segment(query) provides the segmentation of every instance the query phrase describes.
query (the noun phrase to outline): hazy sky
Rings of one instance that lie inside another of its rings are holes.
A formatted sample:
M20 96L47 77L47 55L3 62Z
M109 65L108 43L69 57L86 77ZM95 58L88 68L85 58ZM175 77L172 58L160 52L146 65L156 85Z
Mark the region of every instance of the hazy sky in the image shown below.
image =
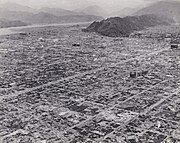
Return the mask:
M159 1L157 0L0 0L0 3L4 3L9 2L18 3L24 5L25 5L36 8L45 7L58 7L68 9L75 9L89 6L90 5L96 5L100 6L105 9L107 9L111 11L113 11L124 8L125 7L141 7L146 5L152 2Z

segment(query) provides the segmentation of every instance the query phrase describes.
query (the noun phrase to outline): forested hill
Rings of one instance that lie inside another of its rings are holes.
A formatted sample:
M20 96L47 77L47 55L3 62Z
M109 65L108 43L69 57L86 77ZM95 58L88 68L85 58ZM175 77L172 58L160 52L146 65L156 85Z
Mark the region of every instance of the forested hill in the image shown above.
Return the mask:
M149 27L160 25L168 25L174 22L171 20L166 18L160 17L153 15L142 15L140 16L129 16L124 18L116 17L109 18L105 20L103 20L99 22L93 22L90 26L85 29L82 30L85 32L96 32L102 35L107 36L113 37L124 36L129 36L132 32L142 30Z

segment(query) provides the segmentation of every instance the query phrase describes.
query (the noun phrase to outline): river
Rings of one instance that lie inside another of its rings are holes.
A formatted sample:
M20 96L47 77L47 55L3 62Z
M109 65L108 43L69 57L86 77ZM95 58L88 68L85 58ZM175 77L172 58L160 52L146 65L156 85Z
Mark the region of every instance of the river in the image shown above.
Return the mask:
M38 27L36 28L41 27L56 26L67 26L78 25L76 24L80 25L85 24L89 24L93 22L80 22L78 23L70 23L56 24L51 24L37 25L32 25L17 27L4 28L0 28L0 36L4 35L8 35L23 32L21 30L25 29L26 28L34 28Z

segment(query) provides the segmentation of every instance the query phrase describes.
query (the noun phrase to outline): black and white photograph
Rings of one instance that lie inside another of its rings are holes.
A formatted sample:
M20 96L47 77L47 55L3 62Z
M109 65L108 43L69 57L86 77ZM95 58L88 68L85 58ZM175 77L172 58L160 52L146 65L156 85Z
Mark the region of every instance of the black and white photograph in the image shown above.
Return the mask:
M180 0L0 0L0 143L180 143Z

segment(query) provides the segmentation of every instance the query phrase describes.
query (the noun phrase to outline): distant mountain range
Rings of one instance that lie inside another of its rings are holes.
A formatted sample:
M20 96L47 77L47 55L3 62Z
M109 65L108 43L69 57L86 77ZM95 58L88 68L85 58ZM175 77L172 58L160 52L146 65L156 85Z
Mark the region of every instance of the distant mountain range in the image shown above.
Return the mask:
M27 19L26 18L26 22L36 24L46 24L61 23L70 23L85 22L90 22L95 20L96 21L103 19L103 18L99 16L87 15L71 15L61 16L57 16L47 13L42 12L37 14L36 14L32 16Z
M140 15L149 14L153 14L161 16L164 16L168 18L173 18L174 21L178 23L180 23L180 2L176 1L172 1L174 0L170 1L161 1L153 4L138 11L133 14L136 15Z
M0 28L5 28L12 27L23 26L27 26L27 24L23 22L19 21L11 21L3 19L0 19Z
M37 10L30 7L21 5L16 3L7 2L7 3L2 4L1 3L0 8L3 9L10 11L27 12L34 13L38 12L37 11Z
M160 17L153 15L144 15L140 16L129 16L124 18L116 17L109 18L105 20L103 20L99 22L93 22L90 26L85 29L82 30L85 32L96 32L102 35L107 36L113 37L124 36L129 36L132 32L142 30L148 27L150 27L160 25L167 25L172 23L173 21L169 19Z
M127 7L121 10L117 11L116 11L110 14L112 16L122 17L131 16L139 10L141 8L129 8Z
M86 15L90 15L103 16L103 17L109 14L108 13L105 9L104 9L96 5L92 5L94 6L89 6L83 9L77 9L74 11L79 12Z
M0 19L5 19L8 21L17 21L28 24L41 24L62 23L67 23L82 22L99 21L105 18L101 17L103 16L107 17L107 15L120 17L122 18L128 16L134 16L149 15L153 14L159 17L165 17L168 19L173 19L176 23L180 23L180 2L174 1L159 1L161 2L156 2L151 5L147 6L144 8L128 8L128 7L110 14L105 10L100 7L95 5L82 9L71 10L67 10L60 8L52 8L46 7L39 9L34 9L30 7L26 6L24 6L14 3L6 3L2 5L0 5ZM110 22L111 23L112 23L111 18L109 18ZM107 26L107 24L104 19L105 24L106 23Z
M15 3L5 3L7 4L0 5L0 19L5 19L11 21L18 21L23 23L32 24L42 24L61 23L65 23L84 22L88 22L92 21L101 20L103 19L103 17L89 14L85 14L81 12L77 12L68 10L66 10L59 8L47 8L37 9L33 9L29 7L20 5Z
M56 16L60 16L73 15L86 15L84 13L80 12L72 11L59 8L51 8L46 7L42 8L38 11L41 12L48 13Z
M175 23L178 24L180 23L180 2L176 1L159 1L138 10L139 9L126 8L117 12L113 14L119 16L121 16L119 17L112 17L105 20L103 20L99 22L93 22L90 26L85 29L83 29L83 31L88 32L96 32L103 35L108 36L116 37L117 36L129 36L132 32L142 30L148 27L156 26L161 25L166 25ZM127 16L127 15L131 15L132 16ZM119 18L123 17L125 18Z

